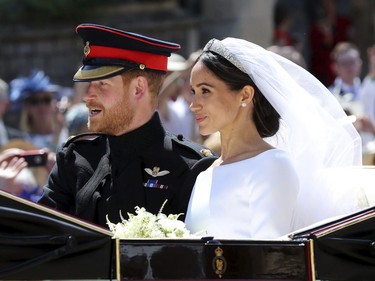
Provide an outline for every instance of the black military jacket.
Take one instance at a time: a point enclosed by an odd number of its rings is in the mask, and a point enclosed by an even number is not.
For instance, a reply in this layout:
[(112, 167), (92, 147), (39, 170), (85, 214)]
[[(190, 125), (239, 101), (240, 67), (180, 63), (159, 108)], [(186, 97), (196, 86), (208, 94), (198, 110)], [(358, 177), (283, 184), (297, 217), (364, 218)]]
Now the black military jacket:
[(177, 214), (186, 212), (191, 191), (197, 175), (211, 165), (215, 159), (209, 150), (182, 137), (165, 132), (160, 122), (159, 116), (156, 112), (152, 119), (140, 128), (120, 136), (109, 136), (102, 134), (91, 135), (90, 139), (82, 135), (69, 140), (56, 155), (57, 162), (50, 175), (42, 197), (39, 201), (40, 203), (100, 225), (106, 226), (106, 214), (111, 222), (116, 223), (120, 220), (120, 212), (125, 219), (128, 213), (135, 213), (135, 206), (145, 207), (148, 212), (158, 213), (163, 204), (167, 200), (162, 213), (169, 214)]

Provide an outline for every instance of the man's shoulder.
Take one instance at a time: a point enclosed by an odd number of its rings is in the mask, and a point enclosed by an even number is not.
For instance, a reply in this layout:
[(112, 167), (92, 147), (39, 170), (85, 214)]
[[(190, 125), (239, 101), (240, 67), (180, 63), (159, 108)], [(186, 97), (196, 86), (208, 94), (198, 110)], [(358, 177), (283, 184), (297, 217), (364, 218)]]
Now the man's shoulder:
[(209, 149), (201, 144), (197, 143), (186, 138), (182, 135), (167, 134), (167, 138), (169, 138), (171, 142), (174, 149), (179, 151), (188, 153), (195, 154), (197, 158), (214, 157), (215, 157), (214, 153)]
[[(58, 156), (60, 159), (64, 159), (70, 163), (72, 161), (83, 164), (80, 159), (84, 159), (92, 165), (95, 166), (100, 160), (102, 156), (106, 153), (107, 149), (107, 135), (102, 133), (85, 133), (74, 136), (71, 136), (59, 150), (58, 148)], [(71, 156), (76, 155), (73, 157)]]
[(64, 147), (67, 147), (72, 144), (79, 144), (77, 145), (84, 144), (96, 144), (105, 140), (107, 136), (106, 134), (102, 133), (83, 133), (81, 134), (75, 135), (68, 138), (64, 145)]
[(69, 137), (62, 147), (60, 151), (68, 155), (74, 151), (80, 154), (85, 155), (90, 158), (92, 157), (87, 156), (93, 154), (97, 155), (101, 155), (106, 152), (107, 135), (103, 133), (84, 133)]

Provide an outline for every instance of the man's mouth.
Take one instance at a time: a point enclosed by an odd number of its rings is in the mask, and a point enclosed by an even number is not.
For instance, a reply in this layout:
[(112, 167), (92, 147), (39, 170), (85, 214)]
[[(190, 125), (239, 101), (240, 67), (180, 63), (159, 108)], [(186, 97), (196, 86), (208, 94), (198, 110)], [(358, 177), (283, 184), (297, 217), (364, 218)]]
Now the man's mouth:
[(97, 115), (102, 111), (100, 109), (92, 108), (94, 109), (90, 109), (89, 112), (90, 117), (92, 117)]

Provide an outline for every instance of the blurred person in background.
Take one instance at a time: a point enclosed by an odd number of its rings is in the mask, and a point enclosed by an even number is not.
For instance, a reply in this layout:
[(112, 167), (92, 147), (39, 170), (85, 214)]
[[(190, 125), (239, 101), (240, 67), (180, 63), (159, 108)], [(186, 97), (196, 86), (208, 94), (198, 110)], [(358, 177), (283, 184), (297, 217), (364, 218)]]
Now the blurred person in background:
[(348, 42), (339, 42), (335, 47), (332, 52), (331, 56), (332, 60), (332, 68), (336, 76), (334, 82), (328, 88), (341, 103), (345, 103), (345, 107), (346, 106), (350, 107), (350, 103), (359, 100), (360, 93), (361, 87), (361, 82), (360, 75), (362, 67), (362, 61), (360, 55), (359, 49), (352, 43)]
[(294, 46), (296, 42), (291, 33), (290, 30), (292, 22), (292, 18), (289, 11), (287, 6), (279, 1), (277, 1), (274, 7), (273, 14), (274, 28), (272, 42), (273, 45), (282, 46)]
[(89, 86), (89, 82), (83, 82), (79, 83), (74, 83), (73, 92), (70, 98), (68, 104), (64, 107), (66, 108), (65, 113), (65, 121), (68, 135), (73, 136), (77, 135), (81, 133), (89, 132), (88, 127), (88, 109), (86, 105), (83, 101), (85, 95), (87, 91)]
[(367, 51), (368, 63), (369, 69), (363, 81), (361, 89), (360, 99), (363, 106), (363, 112), (365, 116), (367, 116), (372, 123), (375, 124), (375, 44), (374, 46), (369, 47)]
[(336, 44), (343, 41), (352, 41), (354, 31), (352, 21), (345, 15), (337, 13), (337, 0), (320, 0), (320, 8), (310, 30), (310, 41), (311, 55), (309, 64), (310, 66), (310, 72), (322, 82), (327, 87), (332, 84), (335, 77), (335, 75), (331, 67), (331, 53)]
[(331, 54), (332, 62), (332, 68), (336, 76), (334, 82), (329, 87), (330, 90), (339, 102), (359, 133), (360, 133), (363, 147), (363, 152), (366, 153), (368, 144), (373, 140), (373, 135), (366, 130), (368, 130), (364, 114), (364, 108), (361, 99), (362, 83), (360, 77), (362, 66), (362, 61), (358, 47), (353, 43), (344, 41), (346, 42), (340, 42), (336, 45)]
[(0, 189), (16, 195), (17, 195), (24, 191), (23, 184), (18, 184), (16, 181), (17, 176), (20, 174), (23, 169), (27, 167), (27, 163), (26, 163), (25, 159), (17, 157), (22, 150), (20, 149), (6, 149), (0, 153)]
[(88, 127), (88, 108), (87, 108), (85, 103), (81, 102), (80, 103), (76, 103), (72, 105), (68, 108), (66, 113), (65, 116), (69, 136), (74, 136), (82, 133), (89, 132)]
[(84, 96), (86, 93), (89, 86), (89, 83), (87, 82), (84, 82), (80, 83), (74, 83), (73, 88), (73, 93), (70, 99), (69, 105), (71, 106), (76, 104), (79, 103), (83, 103), (83, 100)]
[(293, 46), (283, 46), (273, 45), (269, 47), (268, 46), (267, 50), (271, 51), (290, 60), (300, 66), (306, 69), (306, 64), (305, 60), (300, 52)]
[(58, 96), (60, 87), (51, 83), (49, 77), (42, 71), (34, 71), (29, 77), (20, 77), (15, 79), (10, 82), (10, 98), (16, 109), (20, 115), (19, 124), (19, 129), (26, 134), (26, 140), (38, 148), (47, 148), (53, 151), (67, 139), (68, 135), (65, 122), (64, 112), (65, 108), (61, 111), (58, 107)]
[(354, 124), (361, 135), (363, 140), (363, 158), (364, 164), (375, 165), (375, 143), (374, 139), (375, 133), (375, 45), (367, 48), (368, 67), (369, 67), (368, 71), (362, 83), (360, 91), (360, 104), (363, 111), (361, 114), (357, 114), (354, 119), (355, 123)]
[(19, 138), (23, 138), (26, 136), (22, 132), (16, 129), (6, 125), (3, 118), (9, 106), (10, 101), (9, 100), (9, 87), (7, 83), (1, 79), (0, 80), (0, 147), (5, 146), (3, 145), (7, 144), (10, 139)]
[[(31, 144), (26, 141), (20, 139), (16, 139), (10, 141), (0, 149), (0, 189), (15, 195), (36, 202), (40, 197), (42, 192), (42, 188), (46, 183), (47, 177), (55, 162), (54, 157), (49, 157), (53, 154), (48, 152), (48, 150), (38, 150)], [(45, 161), (30, 161), (31, 151), (38, 159), (36, 160), (42, 159), (39, 158), (41, 153), (45, 153), (46, 155)], [(29, 155), (29, 157), (25, 156), (25, 153)]]

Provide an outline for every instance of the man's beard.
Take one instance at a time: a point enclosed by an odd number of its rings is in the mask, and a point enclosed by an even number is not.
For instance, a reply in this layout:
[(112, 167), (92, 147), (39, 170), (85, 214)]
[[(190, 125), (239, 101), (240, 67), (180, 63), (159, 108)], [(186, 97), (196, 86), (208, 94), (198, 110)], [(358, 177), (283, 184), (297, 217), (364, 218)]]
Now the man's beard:
[(96, 132), (102, 132), (111, 135), (119, 135), (126, 131), (130, 126), (131, 122), (133, 121), (134, 115), (134, 110), (125, 99), (125, 96), (111, 108), (104, 108), (101, 106), (96, 106), (96, 108), (99, 108), (103, 111), (101, 112), (102, 116), (100, 120), (91, 121), (89, 117), (88, 121), (88, 127), (89, 131)]

